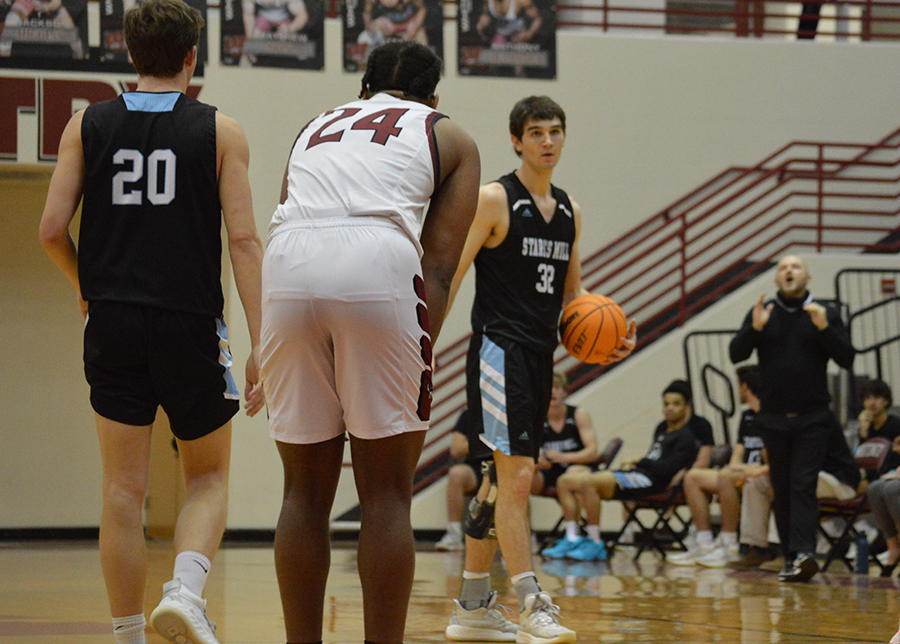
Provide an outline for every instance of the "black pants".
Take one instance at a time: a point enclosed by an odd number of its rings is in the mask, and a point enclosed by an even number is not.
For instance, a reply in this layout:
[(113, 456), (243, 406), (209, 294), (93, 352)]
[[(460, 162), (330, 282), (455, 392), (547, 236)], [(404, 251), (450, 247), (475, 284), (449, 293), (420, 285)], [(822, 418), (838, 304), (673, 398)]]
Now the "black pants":
[(797, 36), (798, 39), (815, 39), (821, 10), (821, 3), (803, 3), (801, 17), (799, 21)]
[(833, 430), (836, 420), (829, 410), (793, 417), (762, 413), (756, 416), (757, 427), (766, 447), (774, 496), (773, 509), (782, 547), (789, 558), (799, 553), (815, 554), (816, 536), (818, 522), (818, 502), (816, 494), (818, 474), (824, 467), (829, 443), (829, 432)]

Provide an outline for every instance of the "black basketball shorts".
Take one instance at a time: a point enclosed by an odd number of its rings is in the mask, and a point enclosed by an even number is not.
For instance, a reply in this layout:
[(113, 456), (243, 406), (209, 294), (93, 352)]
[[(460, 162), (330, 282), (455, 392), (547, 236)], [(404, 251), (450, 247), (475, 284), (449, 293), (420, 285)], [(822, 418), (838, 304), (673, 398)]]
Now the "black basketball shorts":
[(469, 411), (469, 448), (471, 457), (485, 456), (497, 449), (506, 455), (529, 456), (537, 460), (542, 442), (543, 430), (551, 395), (553, 367), (552, 353), (538, 353), (503, 337), (489, 337), (479, 333), (472, 336), (467, 357), (467, 403)]
[(228, 422), (239, 411), (240, 397), (230, 371), (231, 357), (227, 343), (227, 330), (223, 320), (210, 316), (175, 311), (131, 303), (91, 301), (84, 336), (84, 354), (85, 374), (91, 389), (90, 398), (93, 409), (101, 416), (126, 425), (144, 426), (153, 424), (158, 406), (162, 406), (169, 418), (173, 434), (179, 439), (190, 440), (205, 436)]

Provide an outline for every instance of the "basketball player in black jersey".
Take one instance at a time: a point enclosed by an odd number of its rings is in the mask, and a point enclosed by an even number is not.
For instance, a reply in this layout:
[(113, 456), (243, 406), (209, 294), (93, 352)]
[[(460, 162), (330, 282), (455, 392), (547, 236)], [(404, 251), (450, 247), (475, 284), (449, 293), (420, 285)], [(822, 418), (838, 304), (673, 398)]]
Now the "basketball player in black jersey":
[[(125, 39), (138, 75), (137, 90), (77, 112), (64, 129), (40, 227), (40, 242), (75, 287), (86, 323), (84, 345), (85, 368), (97, 424), (103, 470), (103, 506), (100, 530), (100, 557), (118, 644), (145, 644), (144, 598), (147, 564), (141, 509), (147, 492), (152, 425), (159, 405), (164, 408), (177, 441), (187, 495), (175, 528), (175, 571), (150, 622), (169, 641), (216, 644), (213, 624), (207, 619), (202, 591), (225, 527), (232, 416), (238, 411), (240, 397), (231, 374), (221, 288), (221, 226), (224, 219), (235, 280), (248, 323), (252, 348), (246, 367), (246, 411), (252, 416), (265, 404), (258, 376), (261, 244), (256, 232), (248, 175), (249, 150), (244, 132), (235, 121), (185, 95), (196, 65), (198, 37), (204, 22), (199, 12), (178, 0), (147, 0), (125, 13)], [(73, 217), (83, 200), (78, 247), (68, 232)]]
[[(451, 298), (472, 262), (476, 268), (476, 291), (472, 314), (473, 332), (467, 366), (470, 454), (491, 453), (496, 466), (496, 491), (486, 492), (488, 501), (496, 494), (495, 522), (497, 538), (521, 607), (519, 625), (511, 624), (493, 606), (495, 594), (490, 591), (489, 573), (497, 543), (488, 538), (491, 521), (489, 502), (473, 505), (467, 518), (466, 557), (462, 589), (445, 635), (451, 640), (502, 641), (549, 644), (575, 641), (575, 633), (559, 624), (558, 609), (538, 584), (532, 566), (526, 509), (551, 391), (554, 350), (558, 344), (557, 323), (563, 305), (587, 291), (581, 286), (578, 241), (581, 223), (581, 208), (550, 181), (566, 139), (564, 110), (548, 97), (529, 97), (517, 102), (510, 115), (511, 143), (523, 162), (519, 169), (481, 188), (476, 212), (451, 289)], [(611, 361), (624, 359), (634, 347), (637, 326), (632, 322), (622, 347), (611, 357)]]

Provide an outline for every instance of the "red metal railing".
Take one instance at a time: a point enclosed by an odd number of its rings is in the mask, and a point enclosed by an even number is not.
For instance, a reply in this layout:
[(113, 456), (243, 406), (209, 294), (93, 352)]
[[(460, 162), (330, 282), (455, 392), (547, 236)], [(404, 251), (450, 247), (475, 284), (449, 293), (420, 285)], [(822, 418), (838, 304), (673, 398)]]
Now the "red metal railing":
[[(855, 252), (899, 252), (900, 242), (884, 244), (881, 240), (900, 229), (900, 128), (875, 144), (796, 142), (788, 144), (753, 167), (731, 167), (582, 261), (583, 283), (588, 290), (606, 294), (618, 302), (639, 327), (638, 349), (654, 341), (767, 267), (771, 261), (791, 249)], [(456, 415), (464, 404), (466, 336), (438, 353), (432, 428), (426, 447), (424, 464), (443, 457), (445, 442)], [(557, 349), (557, 367), (569, 373), (574, 389), (602, 374), (604, 367), (583, 365)]]
[[(732, 35), (736, 37), (796, 37), (801, 17), (810, 20), (820, 17), (815, 29), (815, 36), (864, 41), (887, 41), (900, 39), (900, 0), (849, 0), (838, 2), (827, 0), (809, 0), (805, 2), (785, 2), (781, 0), (734, 0), (730, 2), (643, 0), (568, 0), (557, 5), (559, 27), (564, 28), (594, 28), (602, 31), (643, 32), (684, 35)], [(339, 0), (325, 0), (328, 18), (340, 18), (342, 4)], [(455, 21), (457, 2), (445, 0), (443, 4), (444, 20)], [(814, 34), (807, 30), (807, 38)]]

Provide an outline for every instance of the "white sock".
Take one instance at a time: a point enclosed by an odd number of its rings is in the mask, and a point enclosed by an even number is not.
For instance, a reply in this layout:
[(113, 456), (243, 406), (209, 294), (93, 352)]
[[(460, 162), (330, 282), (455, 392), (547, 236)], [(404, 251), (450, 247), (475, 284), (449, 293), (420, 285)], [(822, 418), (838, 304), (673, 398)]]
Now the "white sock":
[(447, 528), (447, 532), (453, 535), (462, 537), (462, 522), (449, 522)]
[(726, 546), (732, 546), (737, 545), (737, 533), (733, 532), (726, 532), (722, 531), (720, 535), (721, 542)]
[(176, 556), (173, 577), (180, 580), (183, 586), (200, 598), (202, 595), (210, 568), (211, 563), (207, 557), (200, 553), (192, 551), (185, 551), (180, 553)]
[(596, 543), (600, 543), (600, 530), (599, 525), (590, 525), (590, 524), (586, 526), (586, 530), (588, 537)]
[(573, 541), (578, 540), (580, 533), (579, 526), (577, 521), (573, 520), (574, 521), (566, 521), (565, 526), (566, 536), (568, 540)]
[(702, 531), (698, 531), (697, 536), (697, 545), (701, 547), (708, 547), (712, 546), (713, 542), (713, 536), (712, 531), (708, 530), (704, 530)]
[(144, 614), (115, 618), (112, 619), (113, 630), (116, 642), (116, 644), (147, 644), (146, 634), (145, 632), (146, 622)]

